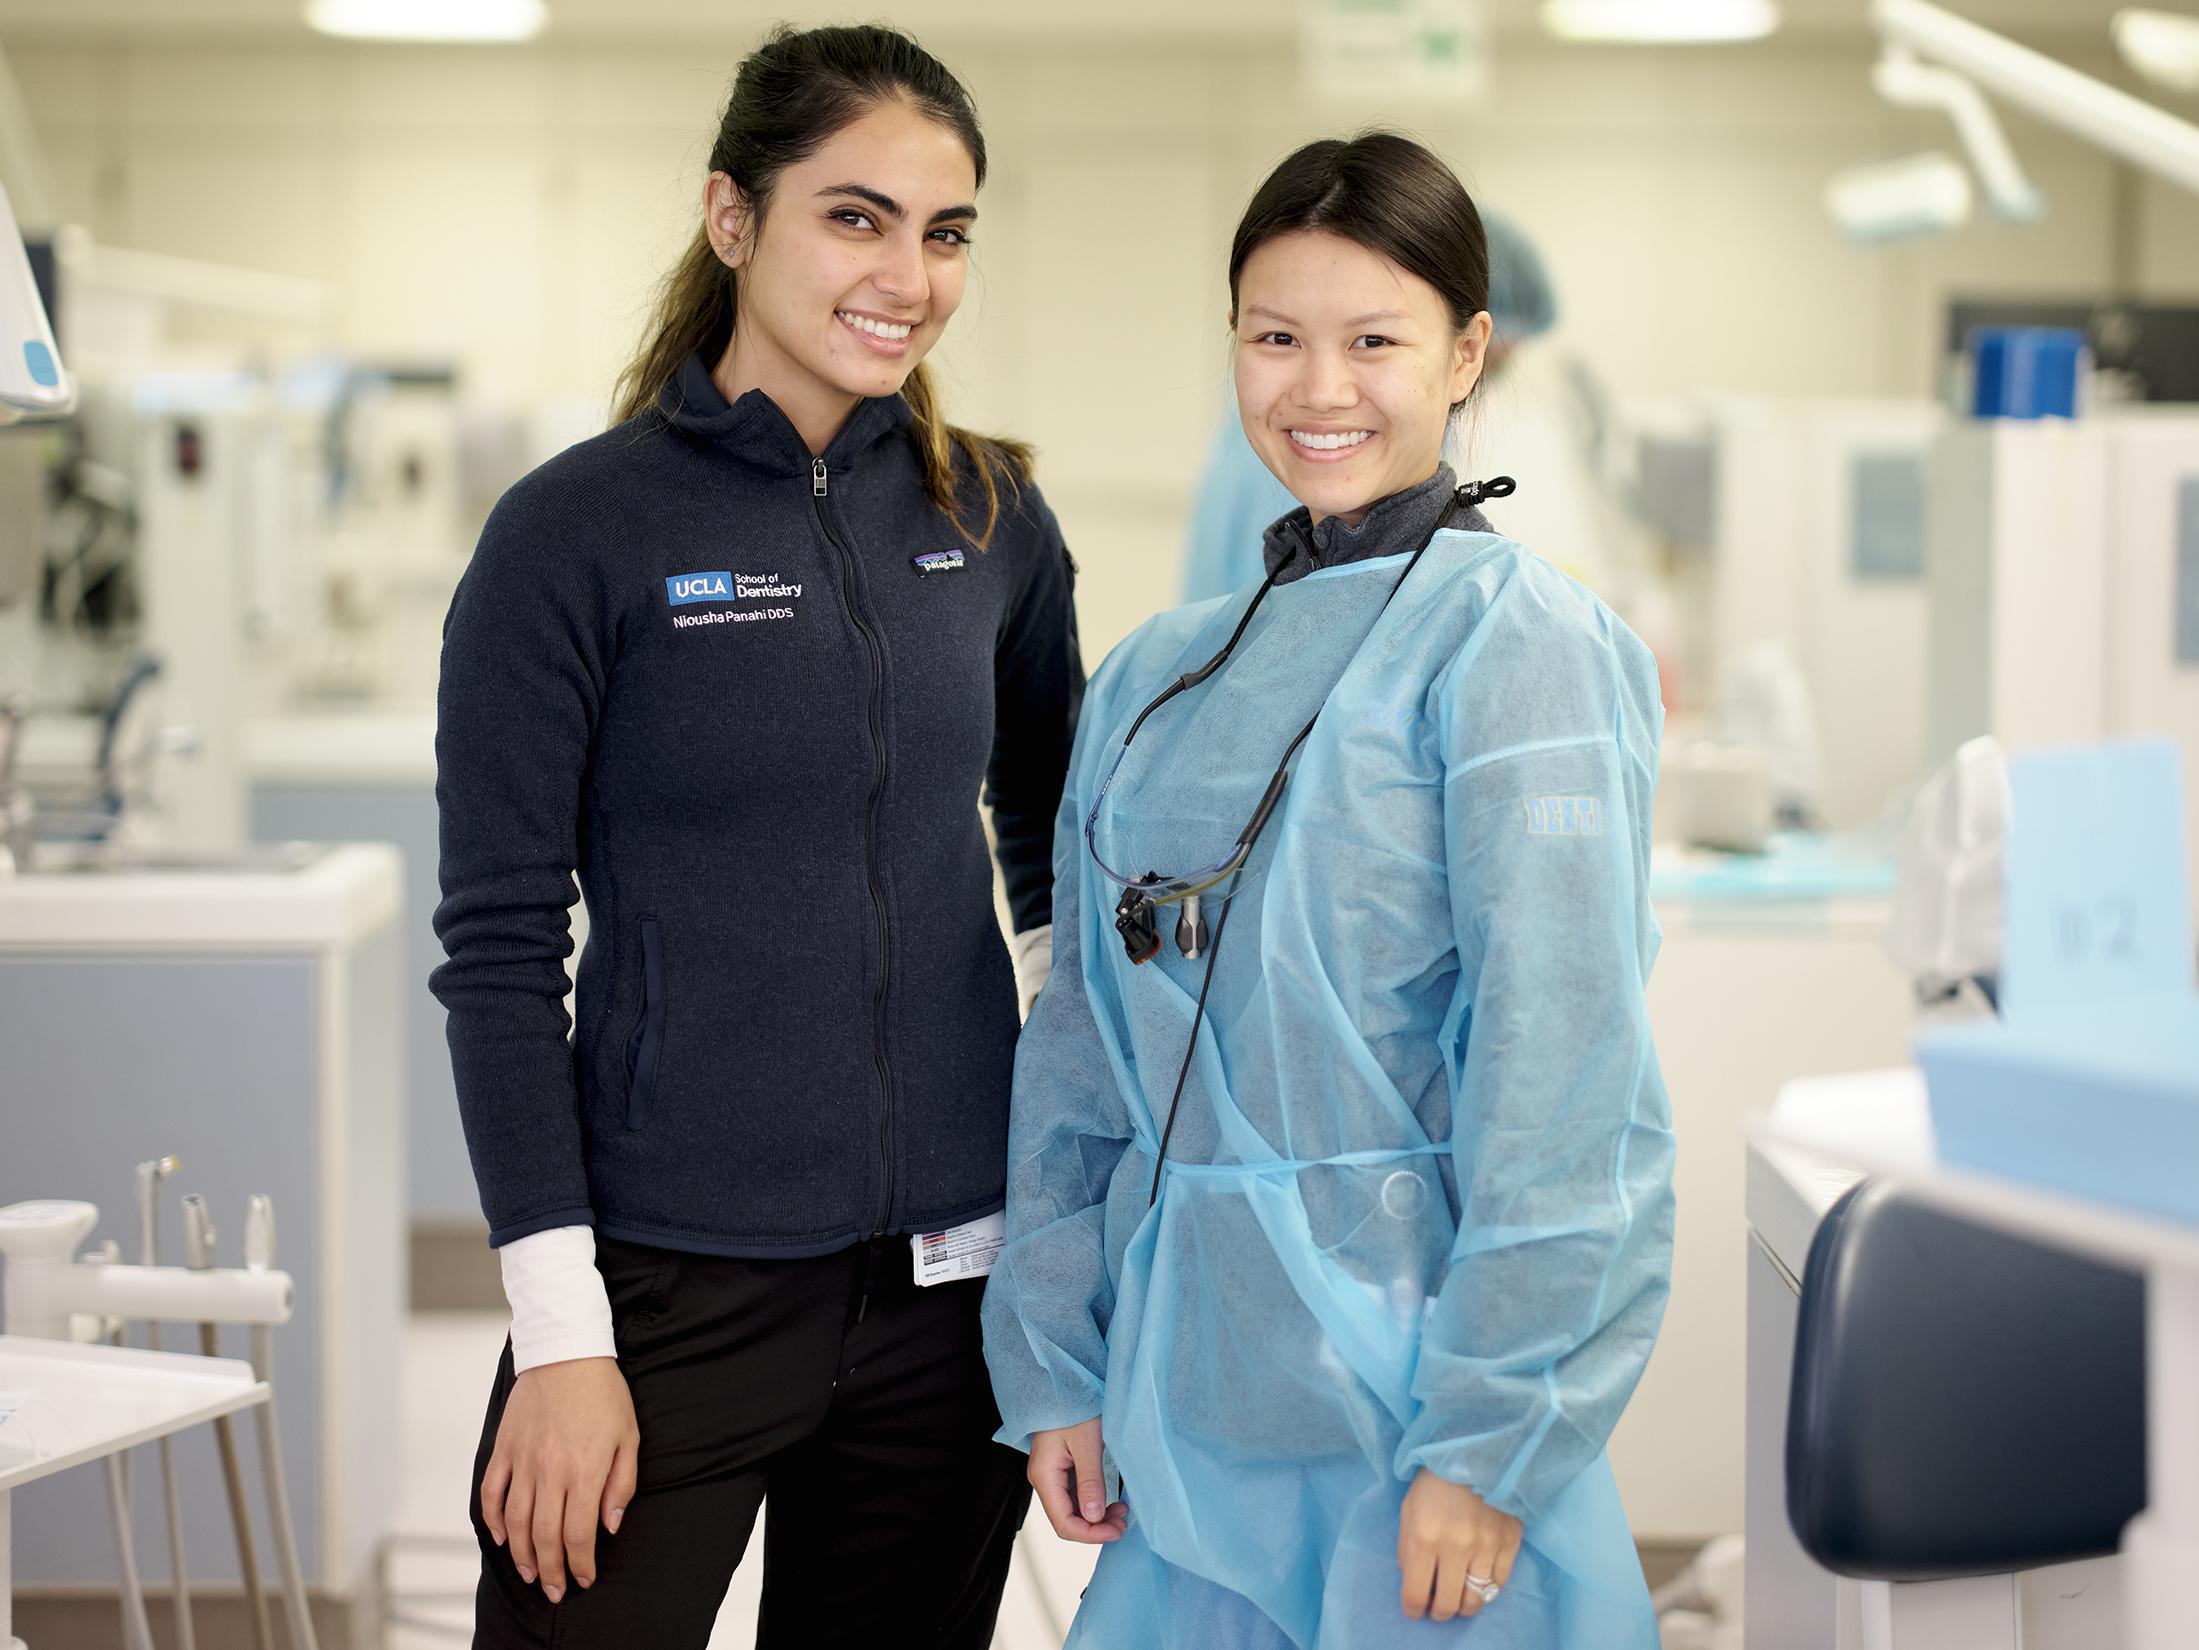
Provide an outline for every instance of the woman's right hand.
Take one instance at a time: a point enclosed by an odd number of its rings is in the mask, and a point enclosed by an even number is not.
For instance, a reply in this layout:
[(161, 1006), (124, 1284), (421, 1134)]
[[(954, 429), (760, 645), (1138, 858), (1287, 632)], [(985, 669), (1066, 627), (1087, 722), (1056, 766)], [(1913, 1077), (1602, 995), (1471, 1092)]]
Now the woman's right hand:
[(538, 1581), (552, 1604), (562, 1599), (568, 1576), (585, 1589), (595, 1581), (597, 1522), (614, 1535), (637, 1485), (638, 1427), (631, 1394), (614, 1358), (594, 1357), (541, 1365), (518, 1376), (506, 1403), (492, 1455), (480, 1487), (482, 1516), (496, 1544), (508, 1547), (521, 1577), (530, 1584)]
[(1127, 1504), (1104, 1505), (1101, 1420), (1096, 1417), (1071, 1427), (1038, 1432), (1032, 1437), (1027, 1476), (1056, 1535), (1073, 1541), (1100, 1545), (1117, 1539), (1126, 1531)]

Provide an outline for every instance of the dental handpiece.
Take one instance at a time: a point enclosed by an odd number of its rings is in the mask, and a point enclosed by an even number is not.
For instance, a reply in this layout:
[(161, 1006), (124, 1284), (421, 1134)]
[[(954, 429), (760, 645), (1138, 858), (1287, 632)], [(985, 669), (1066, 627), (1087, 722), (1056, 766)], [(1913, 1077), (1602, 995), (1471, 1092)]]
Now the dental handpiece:
[(276, 1233), (274, 1213), (271, 1198), (265, 1194), (252, 1194), (248, 1201), (244, 1241), (244, 1257), (246, 1268), (255, 1271), (266, 1271), (274, 1265)]
[(136, 1188), (140, 1230), (140, 1264), (151, 1267), (158, 1264), (157, 1190), (159, 1183), (180, 1170), (180, 1160), (172, 1154), (139, 1163), (136, 1167)]
[(183, 1223), (183, 1233), (186, 1267), (191, 1270), (207, 1270), (213, 1267), (216, 1233), (204, 1196), (194, 1193), (183, 1196), (180, 1201)]
[[(215, 1431), (242, 1579), (252, 1620), (256, 1650), (274, 1650), (271, 1623), (250, 1522), (233, 1419), (225, 1414), (214, 1421)], [(215, 1263), (217, 1235), (204, 1197), (193, 1193), (182, 1198), (186, 1267), (195, 1271), (211, 1270)], [(200, 1351), (209, 1358), (219, 1355), (218, 1330), (213, 1323), (200, 1324)]]

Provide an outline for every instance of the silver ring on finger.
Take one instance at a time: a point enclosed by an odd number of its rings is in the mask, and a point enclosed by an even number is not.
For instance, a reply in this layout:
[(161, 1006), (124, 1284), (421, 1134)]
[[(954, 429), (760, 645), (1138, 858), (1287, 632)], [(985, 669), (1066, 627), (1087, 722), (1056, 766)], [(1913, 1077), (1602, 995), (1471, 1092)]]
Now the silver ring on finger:
[(1493, 1602), (1502, 1591), (1502, 1587), (1492, 1579), (1474, 1575), (1469, 1573), (1465, 1579), (1466, 1586), (1481, 1602), (1485, 1606)]

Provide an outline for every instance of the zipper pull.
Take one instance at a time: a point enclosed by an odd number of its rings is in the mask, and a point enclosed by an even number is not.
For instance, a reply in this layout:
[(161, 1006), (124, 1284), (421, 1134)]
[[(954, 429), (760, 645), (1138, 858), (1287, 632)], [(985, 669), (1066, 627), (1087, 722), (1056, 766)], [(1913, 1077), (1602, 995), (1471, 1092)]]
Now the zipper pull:
[(813, 460), (812, 473), (813, 496), (820, 497), (827, 496), (827, 469), (823, 459), (819, 457)]

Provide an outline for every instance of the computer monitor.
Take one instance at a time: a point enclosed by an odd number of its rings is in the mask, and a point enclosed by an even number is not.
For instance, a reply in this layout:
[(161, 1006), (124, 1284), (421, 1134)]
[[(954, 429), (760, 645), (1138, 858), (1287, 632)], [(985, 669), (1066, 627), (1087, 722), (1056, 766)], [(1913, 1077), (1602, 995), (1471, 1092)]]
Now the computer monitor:
[(0, 422), (64, 416), (74, 409), (75, 387), (63, 364), (37, 277), (4, 188), (0, 188)]

